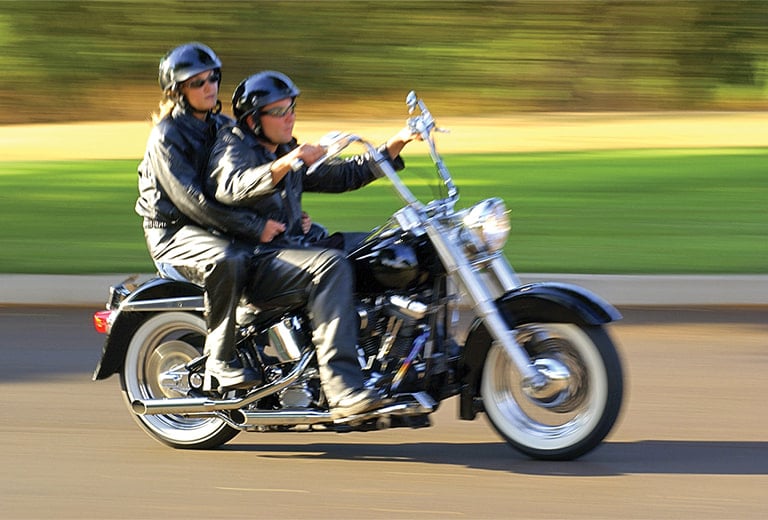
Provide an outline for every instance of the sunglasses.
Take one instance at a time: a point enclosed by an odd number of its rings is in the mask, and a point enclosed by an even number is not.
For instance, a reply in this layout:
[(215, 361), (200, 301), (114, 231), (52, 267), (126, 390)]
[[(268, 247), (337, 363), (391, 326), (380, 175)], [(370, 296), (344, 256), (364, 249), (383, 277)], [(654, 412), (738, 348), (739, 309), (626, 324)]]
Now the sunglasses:
[(215, 84), (219, 82), (221, 78), (220, 74), (214, 73), (205, 78), (193, 80), (187, 82), (186, 86), (192, 89), (198, 89), (202, 87), (207, 83)]
[(294, 99), (289, 106), (283, 107), (278, 107), (267, 110), (260, 111), (260, 115), (266, 115), (278, 118), (286, 117), (284, 116), (295, 113), (296, 102)]

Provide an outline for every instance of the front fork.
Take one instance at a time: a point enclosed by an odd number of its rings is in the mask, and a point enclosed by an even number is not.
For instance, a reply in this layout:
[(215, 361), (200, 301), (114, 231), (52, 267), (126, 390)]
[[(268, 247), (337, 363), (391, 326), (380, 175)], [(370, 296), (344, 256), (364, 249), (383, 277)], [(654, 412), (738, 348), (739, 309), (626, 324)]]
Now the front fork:
[[(494, 295), (483, 277), (469, 262), (453, 241), (446, 240), (447, 232), (440, 223), (433, 220), (425, 224), (426, 230), (449, 275), (458, 283), (462, 292), (466, 294), (477, 317), (483, 320), (486, 328), (495, 342), (502, 346), (520, 376), (522, 388), (534, 391), (543, 389), (548, 383), (548, 379), (532, 363), (526, 351), (519, 343), (499, 311), (496, 300), (499, 295)], [(503, 257), (499, 255), (490, 262), (487, 274), (490, 282), (490, 277), (502, 293), (520, 286), (518, 278)]]

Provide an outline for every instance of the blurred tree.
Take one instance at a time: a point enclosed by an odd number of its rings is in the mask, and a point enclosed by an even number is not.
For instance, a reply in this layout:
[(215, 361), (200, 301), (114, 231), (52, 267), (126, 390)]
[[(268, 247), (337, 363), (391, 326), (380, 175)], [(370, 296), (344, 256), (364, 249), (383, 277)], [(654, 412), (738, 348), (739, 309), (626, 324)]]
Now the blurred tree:
[(189, 40), (203, 41), (215, 49), (224, 62), (223, 101), (239, 80), (262, 68), (280, 69), (293, 77), (303, 90), (302, 109), (304, 113), (381, 115), (413, 88), (429, 98), (431, 105), (453, 115), (532, 110), (760, 109), (768, 108), (768, 11), (764, 0), (634, 1), (574, 0), (567, 2), (521, 1), (355, 1), (328, 0), (191, 2), (175, 0), (78, 1), (42, 0), (31, 2), (0, 0), (0, 123), (43, 121), (146, 118), (159, 98), (156, 77), (158, 59), (171, 47)]

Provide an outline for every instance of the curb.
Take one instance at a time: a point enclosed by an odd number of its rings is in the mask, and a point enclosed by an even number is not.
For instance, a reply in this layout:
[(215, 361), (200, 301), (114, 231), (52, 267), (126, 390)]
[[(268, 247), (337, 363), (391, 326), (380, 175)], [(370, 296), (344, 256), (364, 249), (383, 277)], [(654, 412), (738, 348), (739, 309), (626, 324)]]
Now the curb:
[[(713, 306), (768, 305), (768, 275), (586, 275), (564, 274), (519, 274), (522, 283), (538, 281), (557, 281), (579, 285), (595, 293), (616, 306)], [(85, 275), (44, 275), (0, 274), (0, 305), (61, 305), (102, 307), (106, 301), (109, 287), (122, 281), (132, 275), (125, 274)], [(154, 275), (142, 274), (140, 280), (149, 278)]]

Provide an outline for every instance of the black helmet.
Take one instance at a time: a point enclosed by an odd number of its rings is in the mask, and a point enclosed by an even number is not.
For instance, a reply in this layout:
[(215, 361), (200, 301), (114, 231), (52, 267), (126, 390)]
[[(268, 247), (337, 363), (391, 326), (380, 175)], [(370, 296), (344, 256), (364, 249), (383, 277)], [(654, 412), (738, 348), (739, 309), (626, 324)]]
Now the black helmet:
[(285, 98), (295, 98), (300, 94), (300, 90), (296, 87), (290, 78), (280, 72), (272, 71), (262, 71), (243, 80), (236, 88), (233, 94), (232, 101), (233, 113), (238, 121), (254, 111), (258, 111), (265, 106)]
[(159, 66), (159, 85), (163, 91), (176, 89), (178, 85), (191, 77), (208, 70), (215, 69), (220, 75), (221, 62), (214, 52), (208, 47), (200, 43), (193, 42), (178, 46), (167, 53), (161, 60)]

